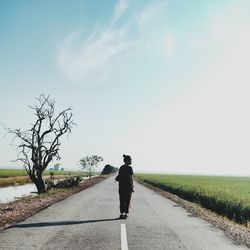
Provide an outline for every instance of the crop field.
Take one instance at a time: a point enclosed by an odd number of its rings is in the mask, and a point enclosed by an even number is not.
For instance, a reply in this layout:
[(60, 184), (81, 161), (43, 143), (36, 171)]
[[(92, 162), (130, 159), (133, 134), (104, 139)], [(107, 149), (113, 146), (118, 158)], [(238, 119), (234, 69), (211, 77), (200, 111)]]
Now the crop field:
[[(0, 187), (3, 187), (15, 185), (22, 185), (27, 183), (31, 183), (31, 181), (27, 174), (25, 170), (19, 169), (0, 169)], [(87, 176), (87, 173), (82, 171), (60, 171), (48, 170), (44, 172), (44, 179), (49, 178), (50, 178), (50, 172), (53, 172), (54, 176), (53, 178), (56, 179), (66, 178), (70, 175), (71, 176), (75, 176), (79, 175), (83, 176)]]
[[(21, 169), (0, 169), (0, 178), (16, 177), (19, 176), (27, 176), (27, 174), (25, 170)], [(72, 175), (81, 175), (85, 173), (81, 171), (62, 171), (46, 170), (44, 173), (44, 175), (50, 175), (50, 172), (53, 172), (55, 176), (56, 175), (69, 175), (69, 172)]]
[(177, 175), (144, 174), (137, 174), (136, 177), (143, 182), (144, 182), (177, 195), (182, 198), (199, 204), (204, 207), (216, 212), (221, 215), (225, 216), (239, 223), (246, 224), (250, 221), (250, 177), (235, 177), (201, 176)]

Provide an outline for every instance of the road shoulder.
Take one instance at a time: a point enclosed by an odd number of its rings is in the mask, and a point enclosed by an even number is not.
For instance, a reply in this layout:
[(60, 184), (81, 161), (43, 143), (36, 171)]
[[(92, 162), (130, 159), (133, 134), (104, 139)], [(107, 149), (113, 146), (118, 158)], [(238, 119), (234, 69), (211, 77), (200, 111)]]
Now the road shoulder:
[(187, 210), (190, 214), (190, 216), (198, 217), (208, 222), (217, 228), (223, 231), (225, 235), (233, 241), (237, 245), (244, 245), (250, 248), (250, 229), (242, 225), (236, 223), (207, 209), (204, 208), (197, 204), (190, 202), (179, 197), (166, 191), (160, 189), (149, 184), (136, 179), (137, 182), (154, 191), (168, 199), (173, 200), (176, 204), (176, 206), (180, 206)]
[(100, 176), (95, 178), (94, 178), (85, 182), (74, 188), (66, 189), (58, 191), (57, 190), (53, 191), (53, 190), (49, 192), (35, 197), (29, 196), (20, 199), (12, 202), (6, 203), (0, 203), (0, 231), (9, 228), (17, 223), (22, 221), (44, 209), (73, 195), (85, 189), (94, 185), (107, 178), (106, 176)]

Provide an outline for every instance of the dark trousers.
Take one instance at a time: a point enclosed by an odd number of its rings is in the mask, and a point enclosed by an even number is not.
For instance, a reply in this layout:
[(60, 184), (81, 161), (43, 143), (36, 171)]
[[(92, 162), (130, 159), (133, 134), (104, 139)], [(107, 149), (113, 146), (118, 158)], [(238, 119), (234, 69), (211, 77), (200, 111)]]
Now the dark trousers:
[(119, 189), (119, 193), (120, 205), (120, 213), (129, 213), (129, 208), (131, 197), (132, 191), (129, 189)]

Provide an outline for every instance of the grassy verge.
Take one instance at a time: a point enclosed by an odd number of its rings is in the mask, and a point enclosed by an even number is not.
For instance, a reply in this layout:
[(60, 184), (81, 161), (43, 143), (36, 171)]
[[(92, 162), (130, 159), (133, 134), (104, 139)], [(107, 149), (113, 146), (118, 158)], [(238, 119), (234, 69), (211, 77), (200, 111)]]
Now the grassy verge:
[(187, 200), (193, 202), (197, 203), (204, 207), (216, 212), (221, 215), (225, 216), (239, 223), (248, 225), (250, 220), (250, 178), (238, 177), (226, 177), (204, 176), (159, 175), (147, 174), (137, 174), (137, 178), (143, 182), (167, 191)]

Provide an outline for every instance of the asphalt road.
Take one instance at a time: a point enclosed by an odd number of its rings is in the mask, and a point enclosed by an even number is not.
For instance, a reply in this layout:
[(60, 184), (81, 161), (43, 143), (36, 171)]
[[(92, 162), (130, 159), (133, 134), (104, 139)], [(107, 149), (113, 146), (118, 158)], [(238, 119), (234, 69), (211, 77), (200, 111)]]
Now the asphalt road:
[(173, 202), (165, 198), (135, 182), (135, 192), (132, 197), (130, 216), (127, 220), (118, 220), (119, 210), (117, 183), (114, 183), (114, 177), (112, 177), (92, 187), (70, 197), (44, 210), (11, 228), (4, 231), (0, 232), (0, 249), (76, 249), (107, 250), (120, 249), (124, 250), (129, 249), (153, 250), (162, 249), (203, 249), (214, 250), (247, 249), (241, 246), (237, 246), (224, 236), (223, 232), (215, 228), (208, 223), (198, 218), (190, 216), (183, 208), (179, 207)]

